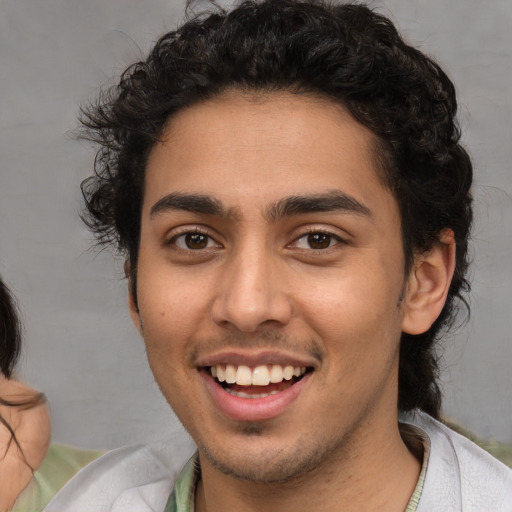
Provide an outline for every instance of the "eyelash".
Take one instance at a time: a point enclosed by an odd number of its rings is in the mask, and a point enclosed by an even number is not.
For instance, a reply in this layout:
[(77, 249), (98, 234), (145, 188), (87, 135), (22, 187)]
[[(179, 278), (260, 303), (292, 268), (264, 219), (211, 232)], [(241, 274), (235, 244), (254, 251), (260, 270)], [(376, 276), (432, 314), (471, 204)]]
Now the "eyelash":
[[(294, 240), (290, 246), (294, 246), (299, 249), (305, 250), (308, 252), (320, 253), (324, 253), (331, 249), (340, 244), (347, 244), (346, 240), (335, 234), (327, 230), (319, 228), (308, 228), (307, 231), (296, 238)], [(306, 248), (297, 247), (297, 243), (302, 239), (306, 239), (314, 235), (322, 235), (329, 238), (329, 244), (325, 247), (319, 248), (315, 248), (310, 246), (307, 250)], [(310, 244), (310, 241), (305, 242)]]
[[(168, 246), (174, 245), (177, 249), (184, 251), (188, 251), (192, 253), (196, 252), (200, 252), (212, 248), (208, 246), (212, 241), (217, 247), (221, 246), (207, 231), (197, 227), (190, 228), (184, 227), (177, 233), (174, 233), (164, 244)], [(193, 249), (189, 247), (180, 247), (178, 243), (177, 243), (180, 238), (194, 235), (200, 235), (206, 238), (206, 247), (199, 248)]]
[[(304, 251), (309, 253), (318, 254), (326, 253), (338, 245), (348, 243), (343, 238), (325, 229), (317, 228), (309, 228), (295, 238), (287, 247)], [(205, 230), (198, 227), (191, 228), (183, 226), (178, 233), (174, 233), (165, 243), (166, 246), (173, 246), (179, 250), (197, 254), (216, 247), (222, 247), (222, 245)], [(184, 242), (185, 247), (181, 247), (178, 242), (181, 237), (200, 235), (205, 238), (206, 245), (203, 247), (191, 248), (186, 246), (187, 242)], [(307, 240), (308, 248), (298, 246), (299, 241), (315, 235), (322, 235), (328, 238), (328, 245), (325, 247), (311, 247), (311, 241)], [(323, 243), (320, 239), (319, 244)]]

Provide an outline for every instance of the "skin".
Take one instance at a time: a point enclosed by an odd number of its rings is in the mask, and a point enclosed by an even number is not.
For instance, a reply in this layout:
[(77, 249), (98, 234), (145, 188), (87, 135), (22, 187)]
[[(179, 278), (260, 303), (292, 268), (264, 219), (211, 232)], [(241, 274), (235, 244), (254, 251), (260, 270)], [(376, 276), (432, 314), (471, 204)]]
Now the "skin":
[[(422, 332), (434, 321), (445, 299), (455, 250), (451, 238), (427, 255), (419, 256), (410, 275), (405, 277), (398, 204), (384, 185), (372, 154), (374, 136), (340, 107), (328, 101), (284, 93), (251, 96), (231, 92), (181, 111), (168, 124), (162, 142), (154, 145), (147, 164), (137, 275), (137, 304), (130, 298), (131, 315), (145, 340), (149, 362), (163, 394), (198, 445), (202, 478), (196, 493), (197, 511), (245, 510), (377, 510), (402, 511), (407, 505), (421, 467), (400, 438), (397, 416), (398, 349), (401, 332)], [(312, 369), (295, 400), (273, 418), (255, 421), (238, 421), (223, 413), (207, 388), (203, 367), (227, 357), (268, 362), (274, 358), (298, 360)], [(328, 211), (311, 211), (281, 207), (293, 195), (321, 204), (334, 197), (338, 198)], [(215, 208), (191, 206), (190, 195), (210, 199)]]
[[(12, 441), (11, 434), (4, 425), (0, 425), (0, 510), (7, 510), (12, 507), (17, 497), (29, 483), (33, 475), (33, 471), (39, 467), (47, 452), (50, 441), (50, 416), (47, 402), (27, 408), (0, 405), (0, 415), (11, 427), (14, 431), (21, 450), (16, 443)], [(9, 402), (23, 402), (33, 400), (37, 392), (17, 380), (9, 380), (0, 375), (0, 397)]]

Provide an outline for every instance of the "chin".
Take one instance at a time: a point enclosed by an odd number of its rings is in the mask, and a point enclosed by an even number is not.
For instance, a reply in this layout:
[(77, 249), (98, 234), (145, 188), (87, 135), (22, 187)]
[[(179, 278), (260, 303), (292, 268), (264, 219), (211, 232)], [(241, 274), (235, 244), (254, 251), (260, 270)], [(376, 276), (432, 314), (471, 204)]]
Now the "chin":
[[(300, 442), (287, 448), (269, 449), (263, 442), (252, 450), (242, 446), (237, 453), (229, 453), (212, 450), (204, 446), (199, 449), (200, 457), (204, 456), (213, 467), (224, 474), (246, 482), (268, 484), (296, 481), (322, 467), (335, 457), (336, 447), (330, 446), (315, 447), (307, 446), (307, 443)], [(259, 436), (261, 428), (257, 425), (244, 428), (247, 434)]]

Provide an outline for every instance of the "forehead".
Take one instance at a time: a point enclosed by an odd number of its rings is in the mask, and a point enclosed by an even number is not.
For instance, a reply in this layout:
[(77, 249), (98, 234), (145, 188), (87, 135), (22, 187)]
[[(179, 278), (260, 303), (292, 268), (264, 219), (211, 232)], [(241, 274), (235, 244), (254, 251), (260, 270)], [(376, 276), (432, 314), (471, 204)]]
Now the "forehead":
[(144, 208), (150, 207), (149, 203), (171, 192), (191, 192), (212, 195), (232, 206), (258, 200), (272, 202), (286, 196), (321, 193), (335, 189), (351, 195), (363, 203), (390, 195), (381, 178), (382, 171), (377, 164), (375, 136), (357, 121), (340, 105), (332, 101), (311, 96), (288, 93), (244, 94), (237, 92), (229, 92), (210, 100), (196, 104), (181, 111), (168, 122), (161, 141), (154, 146), (147, 162)]

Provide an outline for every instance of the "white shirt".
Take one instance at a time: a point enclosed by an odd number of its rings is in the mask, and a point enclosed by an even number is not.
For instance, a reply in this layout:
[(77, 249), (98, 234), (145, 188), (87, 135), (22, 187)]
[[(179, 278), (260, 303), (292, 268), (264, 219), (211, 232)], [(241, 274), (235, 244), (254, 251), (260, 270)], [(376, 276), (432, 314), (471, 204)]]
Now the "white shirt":
[[(148, 445), (120, 448), (104, 455), (80, 471), (57, 495), (45, 508), (43, 512), (163, 512), (175, 482), (182, 468), (196, 449), (190, 440), (184, 433), (158, 445)], [(426, 447), (425, 452), (426, 474), (417, 512), (512, 512), (512, 470), (497, 460), (466, 438), (456, 433), (424, 413), (416, 411), (401, 416), (400, 422), (414, 426)]]

